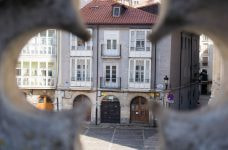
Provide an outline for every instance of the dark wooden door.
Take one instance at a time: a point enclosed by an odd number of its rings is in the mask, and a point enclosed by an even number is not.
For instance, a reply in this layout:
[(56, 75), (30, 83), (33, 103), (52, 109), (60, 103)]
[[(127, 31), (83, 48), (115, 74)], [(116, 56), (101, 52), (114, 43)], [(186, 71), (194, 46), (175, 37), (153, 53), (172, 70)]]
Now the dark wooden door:
[(101, 108), (101, 123), (120, 123), (120, 105), (119, 101), (102, 101)]
[(134, 123), (149, 123), (149, 115), (148, 104), (146, 99), (142, 97), (137, 97), (133, 99), (131, 105), (131, 122)]
[(74, 101), (73, 106), (75, 108), (80, 107), (80, 106), (83, 102), (89, 104), (90, 104), (90, 108), (88, 108), (88, 110), (86, 112), (85, 121), (91, 121), (91, 103), (88, 97), (83, 95), (79, 95), (81, 96), (77, 96)]

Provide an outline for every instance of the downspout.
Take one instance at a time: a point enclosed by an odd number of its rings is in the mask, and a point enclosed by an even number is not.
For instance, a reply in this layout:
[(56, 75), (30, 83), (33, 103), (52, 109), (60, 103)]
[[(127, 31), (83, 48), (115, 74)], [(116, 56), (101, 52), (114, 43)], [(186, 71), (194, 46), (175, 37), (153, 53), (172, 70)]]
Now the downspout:
[(181, 100), (182, 102), (181, 97), (181, 85), (182, 71), (181, 73), (182, 69), (181, 71), (182, 67), (182, 63), (181, 65), (182, 61), (182, 55), (183, 41), (183, 34), (181, 31), (181, 37), (180, 52), (180, 67), (179, 72), (180, 70), (179, 79), (179, 105), (178, 109), (180, 110), (181, 106)]
[(98, 78), (99, 72), (99, 27), (97, 24), (97, 42), (96, 40), (97, 44), (96, 47), (97, 45), (97, 60), (96, 58), (97, 64), (97, 68), (96, 77), (97, 75), (96, 84), (96, 114), (95, 112), (96, 118), (95, 123), (97, 126), (98, 122), (98, 85), (99, 81), (98, 83), (99, 77)]
[(192, 96), (192, 80), (193, 82), (192, 77), (192, 69), (193, 71), (192, 67), (193, 63), (192, 65), (192, 58), (193, 54), (191, 53), (193, 53), (192, 48), (192, 37), (193, 37), (191, 33), (191, 42), (190, 47), (191, 57), (190, 70), (190, 96), (189, 109), (191, 109), (192, 105), (191, 107), (192, 103), (192, 99), (193, 101)]
[[(155, 45), (154, 52), (154, 89), (156, 89), (156, 78), (157, 68), (156, 67), (157, 63), (156, 58), (157, 60), (157, 43), (153, 44)], [(151, 70), (152, 70), (152, 69), (151, 68)]]
[[(57, 75), (56, 79), (56, 83), (55, 87), (56, 85), (55, 89), (58, 90), (59, 80), (59, 78), (60, 74), (59, 76), (60, 61), (60, 57), (61, 51), (60, 53), (61, 47), (61, 30), (59, 30), (58, 34), (55, 35), (57, 35), (56, 39), (57, 43), (56, 48), (57, 46), (56, 51), (56, 67), (57, 65), (56, 70), (56, 75)], [(59, 111), (59, 106), (58, 93), (57, 95), (56, 104), (57, 102), (56, 106), (57, 104), (57, 111)]]

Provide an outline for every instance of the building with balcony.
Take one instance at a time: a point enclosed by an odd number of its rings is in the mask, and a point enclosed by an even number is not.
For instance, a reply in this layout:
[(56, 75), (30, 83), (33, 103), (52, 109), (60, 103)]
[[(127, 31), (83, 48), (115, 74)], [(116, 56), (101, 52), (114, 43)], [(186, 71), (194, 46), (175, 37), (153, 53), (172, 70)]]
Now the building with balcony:
[(208, 76), (208, 80), (211, 81), (212, 81), (212, 76), (213, 60), (213, 52), (215, 48), (212, 40), (210, 39), (205, 35), (201, 35), (200, 38), (200, 71), (204, 70), (203, 69), (207, 70)]
[[(49, 91), (53, 92), (55, 104), (57, 110), (64, 110), (76, 108), (84, 101), (91, 105), (87, 113), (86, 120), (92, 123), (119, 123), (123, 124), (138, 123), (152, 124), (154, 119), (150, 105), (154, 101), (165, 104), (166, 93), (170, 93), (174, 95), (174, 103), (169, 104), (170, 107), (181, 110), (185, 110), (195, 107), (198, 97), (198, 83), (197, 85), (199, 70), (199, 42), (198, 35), (182, 31), (177, 31), (169, 35), (157, 42), (151, 43), (147, 38), (151, 31), (151, 27), (157, 22), (157, 15), (143, 10), (127, 6), (112, 0), (107, 0), (103, 1), (93, 1), (84, 6), (80, 11), (83, 19), (87, 26), (87, 30), (91, 33), (91, 40), (86, 42), (68, 32), (62, 31), (50, 30), (40, 33), (29, 42), (27, 46), (23, 49), (17, 68), (17, 79), (19, 87), (29, 90), (28, 95), (35, 95), (35, 89), (48, 93)], [(165, 82), (163, 78), (167, 76), (169, 80)], [(32, 44), (34, 38), (38, 43)], [(29, 54), (28, 61), (27, 56), (24, 52)], [(51, 31), (55, 31), (53, 36)], [(168, 82), (167, 89), (165, 87)]]
[[(135, 123), (141, 123), (152, 124), (153, 120), (150, 105), (155, 100), (162, 103), (165, 98), (163, 93), (168, 91), (175, 95), (174, 103), (169, 106), (179, 110), (193, 108), (197, 102), (198, 94), (198, 87), (197, 80), (199, 72), (199, 67), (197, 61), (199, 62), (198, 43), (198, 35), (186, 32), (177, 31), (169, 35), (156, 43), (152, 43), (147, 39), (152, 27), (157, 22), (157, 15), (135, 8), (130, 7), (114, 1), (107, 0), (105, 1), (92, 1), (83, 7), (80, 12), (89, 32), (92, 34), (91, 41), (85, 42), (64, 31), (60, 31), (61, 38), (60, 43), (59, 70), (56, 97), (62, 109), (70, 109), (77, 106), (80, 101), (86, 101), (92, 105), (86, 118), (93, 123), (120, 123), (124, 124)], [(167, 91), (164, 88), (164, 77), (169, 76), (169, 82)]]
[(23, 48), (17, 63), (16, 70), (16, 78), (18, 87), (26, 94), (29, 101), (31, 101), (35, 106), (38, 100), (38, 96), (43, 95), (52, 95), (52, 99), (54, 99), (54, 95), (56, 87), (57, 75), (57, 34), (57, 30), (53, 29), (49, 29), (38, 34), (29, 41), (27, 45)]

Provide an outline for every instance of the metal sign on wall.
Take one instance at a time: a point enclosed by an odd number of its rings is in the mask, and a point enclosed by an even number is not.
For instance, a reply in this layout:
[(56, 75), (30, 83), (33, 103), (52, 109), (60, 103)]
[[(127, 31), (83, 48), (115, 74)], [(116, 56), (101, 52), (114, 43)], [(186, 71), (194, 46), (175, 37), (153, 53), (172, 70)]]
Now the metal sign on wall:
[(174, 95), (171, 93), (167, 93), (166, 100), (167, 103), (174, 103)]

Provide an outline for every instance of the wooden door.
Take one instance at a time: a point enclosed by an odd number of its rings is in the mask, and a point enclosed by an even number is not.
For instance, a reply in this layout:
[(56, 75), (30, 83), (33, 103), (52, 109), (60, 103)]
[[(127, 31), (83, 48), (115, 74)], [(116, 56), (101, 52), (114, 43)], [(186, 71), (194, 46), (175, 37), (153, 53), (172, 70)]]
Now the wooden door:
[[(81, 96), (77, 96), (74, 101), (73, 106), (75, 108), (80, 107), (80, 105), (84, 102), (91, 105), (91, 102), (90, 101), (88, 97), (83, 95), (79, 95)], [(91, 106), (90, 106), (86, 112), (85, 121), (91, 121)]]
[(120, 105), (119, 101), (102, 101), (101, 108), (101, 123), (120, 123)]
[(134, 123), (149, 123), (149, 115), (148, 104), (146, 99), (142, 97), (137, 97), (133, 99), (131, 105), (131, 122)]

